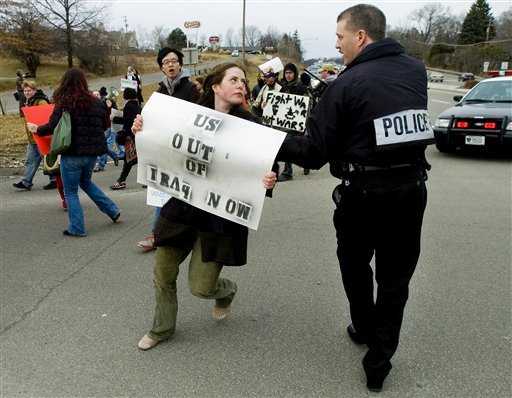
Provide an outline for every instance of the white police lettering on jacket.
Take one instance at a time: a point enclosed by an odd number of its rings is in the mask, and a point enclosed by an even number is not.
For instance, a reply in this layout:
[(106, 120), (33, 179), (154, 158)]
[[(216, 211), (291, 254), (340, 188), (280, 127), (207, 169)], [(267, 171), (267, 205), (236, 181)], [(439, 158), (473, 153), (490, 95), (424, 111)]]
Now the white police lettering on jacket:
[(374, 123), (377, 147), (415, 142), (424, 142), (434, 140), (434, 135), (427, 110), (421, 109), (415, 110), (408, 110), (384, 116), (374, 120)]

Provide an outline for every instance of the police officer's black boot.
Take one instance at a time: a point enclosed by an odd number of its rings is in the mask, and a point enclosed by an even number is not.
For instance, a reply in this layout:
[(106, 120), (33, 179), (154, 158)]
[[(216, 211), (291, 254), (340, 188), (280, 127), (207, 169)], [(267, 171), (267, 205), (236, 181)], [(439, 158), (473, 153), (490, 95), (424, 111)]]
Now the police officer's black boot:
[(370, 349), (367, 353), (363, 359), (363, 366), (366, 374), (367, 380), (367, 386), (368, 390), (374, 392), (378, 392), (382, 391), (384, 381), (391, 370), (392, 366), (389, 360), (383, 359), (377, 359), (375, 354)]
[(358, 345), (367, 344), (368, 340), (369, 339), (365, 336), (357, 332), (353, 324), (350, 324), (347, 328), (347, 332), (349, 336), (354, 343)]

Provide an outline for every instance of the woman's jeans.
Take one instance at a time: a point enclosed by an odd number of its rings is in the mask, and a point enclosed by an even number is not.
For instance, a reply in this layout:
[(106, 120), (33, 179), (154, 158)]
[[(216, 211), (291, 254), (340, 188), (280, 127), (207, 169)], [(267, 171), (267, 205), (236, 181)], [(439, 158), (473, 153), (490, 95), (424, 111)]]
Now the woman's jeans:
[(96, 161), (96, 156), (73, 156), (61, 155), (61, 175), (64, 185), (64, 192), (68, 207), (69, 226), (67, 230), (70, 234), (84, 236), (86, 235), (83, 212), (79, 199), (78, 192), (78, 186), (90, 197), (100, 210), (111, 218), (113, 218), (119, 213), (119, 209), (115, 203), (105, 195), (98, 186), (91, 181), (92, 172)]
[[(31, 187), (33, 184), (33, 178), (38, 169), (40, 164), (42, 160), (42, 157), (38, 149), (36, 144), (29, 143), (27, 146), (26, 155), (25, 167), (25, 171), (24, 175), (22, 179), (22, 183), (27, 187)], [(54, 177), (50, 176), (50, 181), (54, 180)]]
[(153, 325), (149, 335), (152, 339), (160, 341), (170, 338), (175, 332), (177, 313), (178, 309), (176, 280), (178, 276), (179, 266), (192, 250), (192, 254), (189, 266), (188, 282), (191, 293), (195, 296), (205, 299), (215, 299), (218, 307), (229, 307), (237, 291), (237, 285), (228, 279), (218, 278), (223, 266), (214, 262), (202, 262), (201, 241), (197, 237), (195, 241), (189, 242), (187, 247), (158, 247), (156, 253), (156, 262), (154, 272), (154, 280), (156, 304)]
[(107, 153), (103, 155), (98, 156), (97, 161), (97, 167), (104, 169), (106, 165), (109, 156), (112, 160), (121, 159), (124, 157), (124, 147), (117, 145), (116, 141), (116, 133), (110, 128), (105, 131), (105, 135), (107, 146)]

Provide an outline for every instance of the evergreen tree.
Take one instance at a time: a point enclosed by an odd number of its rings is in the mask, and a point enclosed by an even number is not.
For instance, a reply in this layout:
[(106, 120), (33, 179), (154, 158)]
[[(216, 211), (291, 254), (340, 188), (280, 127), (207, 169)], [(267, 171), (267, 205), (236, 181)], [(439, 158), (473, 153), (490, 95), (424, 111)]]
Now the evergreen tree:
[(302, 60), (303, 56), (302, 46), (301, 45), (301, 41), (297, 30), (295, 30), (292, 36), (292, 40), (294, 44), (296, 51), (298, 55), (299, 60)]
[(185, 34), (180, 28), (176, 28), (170, 33), (167, 39), (167, 45), (172, 48), (174, 48), (180, 51), (187, 46), (187, 38)]
[(463, 22), (461, 33), (459, 37), (459, 44), (471, 44), (485, 41), (494, 38), (496, 33), (495, 30), (495, 21), (492, 15), (490, 7), (486, 0), (476, 0), (471, 7)]

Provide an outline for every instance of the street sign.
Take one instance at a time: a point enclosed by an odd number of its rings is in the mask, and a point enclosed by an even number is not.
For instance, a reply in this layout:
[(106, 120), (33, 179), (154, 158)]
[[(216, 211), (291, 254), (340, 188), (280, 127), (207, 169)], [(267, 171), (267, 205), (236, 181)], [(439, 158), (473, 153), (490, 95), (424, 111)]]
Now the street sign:
[(487, 72), (490, 64), (491, 63), (487, 61), (483, 63), (483, 72)]
[(218, 36), (210, 36), (209, 39), (209, 43), (213, 45), (214, 44), (218, 44), (220, 41), (220, 37)]
[(196, 29), (200, 27), (200, 21), (187, 21), (184, 23), (184, 27), (187, 29)]
[(195, 46), (190, 48), (182, 48), (182, 52), (184, 56), (183, 59), (183, 64), (186, 65), (194, 65), (198, 64), (198, 50)]

